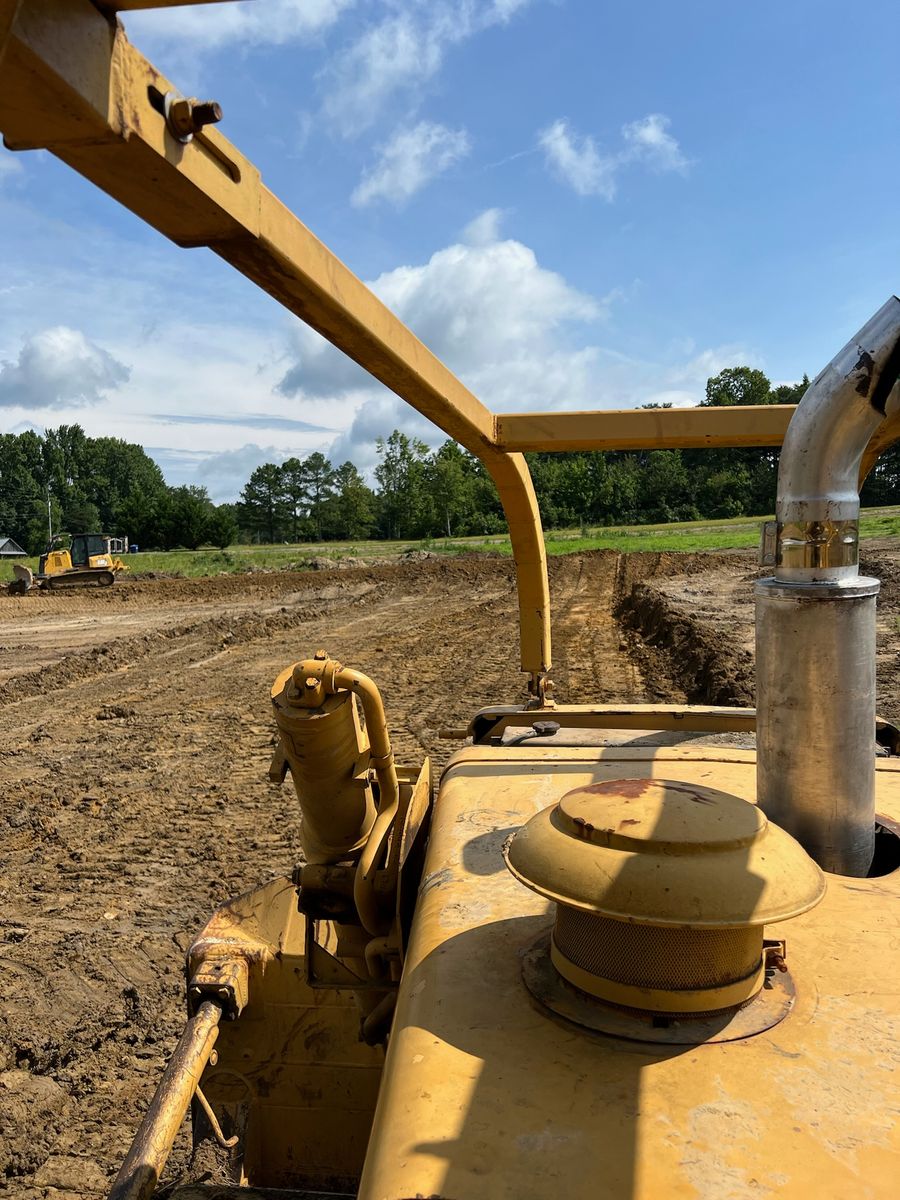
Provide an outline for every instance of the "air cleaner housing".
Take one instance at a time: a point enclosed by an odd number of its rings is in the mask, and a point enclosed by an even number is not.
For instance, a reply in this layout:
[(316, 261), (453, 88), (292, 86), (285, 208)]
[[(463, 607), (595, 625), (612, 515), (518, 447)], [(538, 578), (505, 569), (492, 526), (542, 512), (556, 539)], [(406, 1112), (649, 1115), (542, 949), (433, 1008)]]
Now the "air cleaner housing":
[(699, 1015), (746, 1004), (761, 989), (765, 978), (764, 925), (792, 918), (815, 906), (825, 892), (824, 875), (797, 842), (746, 800), (697, 784), (655, 779), (627, 779), (599, 783), (572, 791), (526, 823), (503, 848), (507, 866), (519, 881), (558, 905), (550, 945), (553, 964), (562, 977), (585, 993), (612, 1004), (649, 1013)]

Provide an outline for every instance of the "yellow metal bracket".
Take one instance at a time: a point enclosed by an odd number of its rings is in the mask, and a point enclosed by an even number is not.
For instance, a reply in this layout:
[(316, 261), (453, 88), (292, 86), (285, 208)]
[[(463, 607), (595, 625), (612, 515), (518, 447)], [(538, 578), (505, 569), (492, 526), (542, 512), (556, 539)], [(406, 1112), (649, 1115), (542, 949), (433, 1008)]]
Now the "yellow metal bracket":
[(386, 979), (373, 979), (360, 976), (323, 946), (317, 939), (318, 921), (308, 918), (306, 922), (305, 937), (305, 980), (309, 988), (331, 990), (347, 990), (355, 992), (369, 991), (381, 993), (396, 990), (397, 982)]
[[(731, 732), (754, 733), (756, 726), (756, 709), (712, 706), (666, 704), (612, 705), (557, 705), (549, 715), (560, 729), (624, 729), (678, 732), (701, 732), (713, 734)], [(510, 728), (528, 729), (539, 716), (534, 710), (511, 704), (485, 707), (476, 713), (466, 730), (453, 731), (457, 738), (472, 736), (474, 744), (483, 744)]]

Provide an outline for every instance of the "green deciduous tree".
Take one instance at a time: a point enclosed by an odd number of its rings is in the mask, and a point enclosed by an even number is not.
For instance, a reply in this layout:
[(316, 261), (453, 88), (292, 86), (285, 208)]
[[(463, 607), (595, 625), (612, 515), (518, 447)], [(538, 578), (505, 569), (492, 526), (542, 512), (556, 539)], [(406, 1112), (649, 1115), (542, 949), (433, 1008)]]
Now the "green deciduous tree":
[(660, 450), (646, 453), (642, 460), (638, 486), (637, 502), (643, 519), (649, 523), (691, 520), (700, 516), (693, 500), (692, 481), (678, 450)]
[(476, 505), (474, 478), (469, 455), (454, 441), (448, 440), (429, 458), (426, 476), (434, 510), (433, 531), (450, 537), (468, 532)]
[(223, 504), (216, 507), (210, 516), (207, 525), (206, 540), (223, 550), (233, 544), (239, 535), (239, 528), (233, 505)]
[(707, 381), (705, 399), (701, 402), (701, 406), (725, 406), (766, 404), (775, 402), (771, 397), (771, 383), (762, 371), (745, 366), (727, 368)]
[(90, 501), (82, 498), (77, 497), (69, 501), (63, 512), (62, 523), (66, 531), (73, 534), (79, 533), (100, 532), (102, 523), (99, 511), (96, 505)]

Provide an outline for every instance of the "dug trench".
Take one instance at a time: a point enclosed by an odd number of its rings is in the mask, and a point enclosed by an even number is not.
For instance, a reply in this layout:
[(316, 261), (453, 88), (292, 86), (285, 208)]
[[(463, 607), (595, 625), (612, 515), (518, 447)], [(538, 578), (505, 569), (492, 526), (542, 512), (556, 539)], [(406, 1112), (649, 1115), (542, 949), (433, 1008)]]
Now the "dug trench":
[[(691, 704), (754, 705), (754, 584), (763, 573), (751, 554), (719, 554), (701, 558), (708, 569), (697, 571), (695, 555), (683, 569), (657, 571), (620, 588), (616, 613), (624, 628), (633, 635), (632, 650), (648, 678), (660, 676), (682, 691)], [(881, 581), (877, 610), (876, 666), (879, 714), (896, 724), (900, 722), (900, 566), (897, 550), (887, 541), (866, 546), (860, 572)]]
[[(299, 813), (292, 786), (272, 786), (266, 776), (274, 741), (268, 689), (283, 666), (320, 648), (371, 675), (382, 689), (398, 761), (418, 762), (428, 753), (439, 766), (460, 744), (441, 738), (441, 730), (463, 726), (481, 705), (520, 699), (514, 576), (508, 559), (441, 559), (313, 573), (277, 572), (202, 580), (133, 580), (110, 588), (0, 599), (0, 1189), (23, 1200), (103, 1195), (125, 1152), (184, 1021), (183, 951), (221, 901), (289, 870), (299, 857)], [(551, 564), (557, 697), (565, 701), (746, 701), (751, 629), (738, 599), (754, 575), (749, 559), (698, 555), (623, 555), (601, 552), (555, 559)], [(885, 618), (896, 630), (897, 560), (885, 555)], [(880, 667), (896, 691), (900, 668), (889, 639), (882, 638)], [(166, 1174), (173, 1179), (186, 1169), (189, 1139), (183, 1130)]]

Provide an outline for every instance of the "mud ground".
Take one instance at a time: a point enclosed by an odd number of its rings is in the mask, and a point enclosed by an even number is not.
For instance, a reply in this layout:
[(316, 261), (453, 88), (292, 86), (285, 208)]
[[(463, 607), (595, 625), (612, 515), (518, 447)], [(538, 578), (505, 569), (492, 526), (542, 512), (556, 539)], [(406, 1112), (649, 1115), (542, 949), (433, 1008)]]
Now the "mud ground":
[[(481, 705), (520, 700), (514, 581), (509, 561), (472, 558), (328, 571), (117, 583), (114, 588), (0, 598), (0, 1190), (23, 1200), (101, 1195), (116, 1172), (183, 1022), (182, 954), (211, 911), (226, 898), (291, 869), (298, 856), (298, 813), (291, 783), (276, 788), (266, 778), (274, 741), (268, 690), (282, 667), (320, 648), (373, 676), (383, 690), (398, 761), (444, 760), (460, 745), (440, 732), (463, 726)], [(629, 555), (602, 552), (552, 561), (556, 695), (561, 701), (750, 701), (752, 677), (751, 559), (731, 556)], [(887, 706), (898, 713), (900, 674), (896, 635), (900, 605), (900, 555), (880, 550), (866, 566), (884, 579), (878, 668)], [(184, 1132), (168, 1171), (175, 1178), (187, 1159)]]

